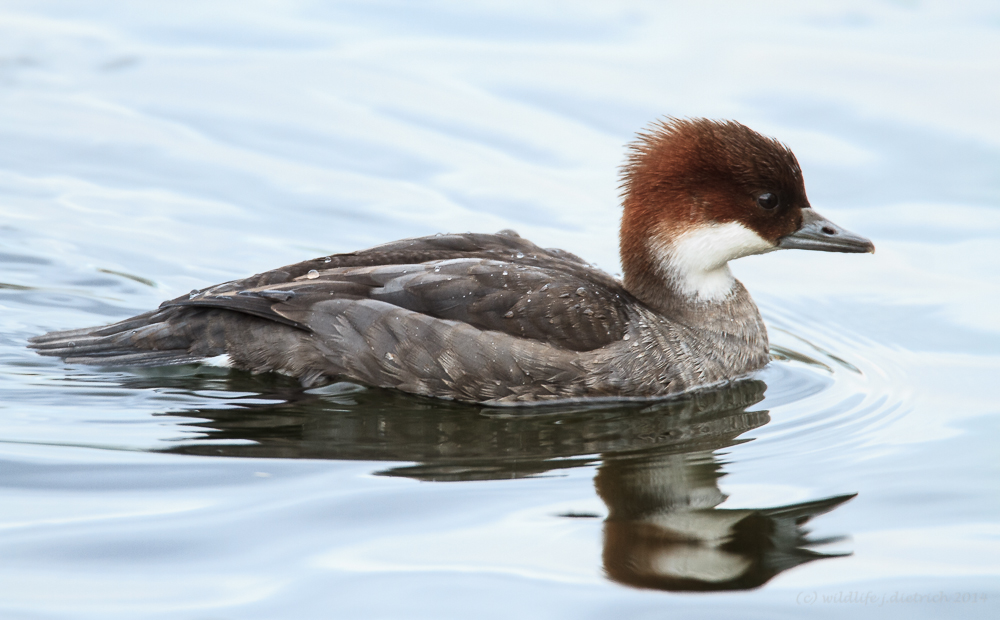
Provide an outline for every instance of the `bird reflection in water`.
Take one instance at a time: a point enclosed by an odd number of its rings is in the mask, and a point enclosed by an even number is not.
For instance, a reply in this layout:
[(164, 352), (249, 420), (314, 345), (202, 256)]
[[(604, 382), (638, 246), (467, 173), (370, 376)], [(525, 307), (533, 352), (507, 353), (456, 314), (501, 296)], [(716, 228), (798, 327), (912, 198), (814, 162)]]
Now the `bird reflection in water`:
[(636, 458), (610, 458), (599, 467), (595, 484), (609, 511), (604, 528), (604, 567), (608, 576), (619, 583), (638, 587), (680, 591), (704, 591), (750, 589), (760, 586), (782, 571), (807, 562), (836, 555), (815, 552), (807, 547), (840, 539), (810, 540), (802, 526), (814, 516), (830, 511), (855, 495), (846, 495), (767, 509), (718, 509), (726, 497), (718, 488), (719, 465), (709, 450), (676, 454), (659, 454)]
[[(767, 412), (747, 410), (763, 399), (765, 383), (749, 379), (717, 390), (694, 393), (683, 399), (641, 404), (570, 405), (528, 409), (483, 408), (422, 399), (392, 392), (337, 385), (318, 395), (276, 385), (275, 394), (255, 396), (244, 406), (195, 411), (204, 434), (170, 450), (179, 453), (235, 457), (265, 457), (408, 462), (377, 473), (431, 481), (494, 480), (544, 475), (555, 470), (598, 464), (595, 485), (609, 512), (604, 524), (603, 568), (610, 579), (629, 586), (676, 591), (714, 591), (747, 589), (760, 586), (778, 574), (803, 563), (835, 556), (810, 549), (839, 539), (810, 539), (804, 526), (811, 518), (834, 509), (854, 496), (844, 495), (791, 505), (757, 509), (718, 509), (726, 497), (717, 486), (722, 473), (716, 451), (747, 441), (739, 436), (770, 421)], [(260, 389), (260, 380), (231, 373), (225, 387), (232, 391)], [(190, 390), (195, 376), (177, 377), (178, 386)], [(162, 388), (164, 376), (155, 381)]]

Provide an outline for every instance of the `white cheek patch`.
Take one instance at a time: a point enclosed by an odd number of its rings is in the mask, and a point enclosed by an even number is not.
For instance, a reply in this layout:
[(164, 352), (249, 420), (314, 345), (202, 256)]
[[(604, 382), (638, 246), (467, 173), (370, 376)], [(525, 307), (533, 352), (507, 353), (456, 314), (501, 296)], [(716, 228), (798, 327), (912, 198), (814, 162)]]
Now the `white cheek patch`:
[(729, 295), (735, 281), (728, 266), (728, 261), (741, 257), (770, 252), (779, 248), (736, 221), (723, 224), (707, 224), (670, 239), (665, 236), (654, 237), (651, 241), (650, 248), (664, 278), (673, 284), (683, 294), (702, 301), (720, 301)]

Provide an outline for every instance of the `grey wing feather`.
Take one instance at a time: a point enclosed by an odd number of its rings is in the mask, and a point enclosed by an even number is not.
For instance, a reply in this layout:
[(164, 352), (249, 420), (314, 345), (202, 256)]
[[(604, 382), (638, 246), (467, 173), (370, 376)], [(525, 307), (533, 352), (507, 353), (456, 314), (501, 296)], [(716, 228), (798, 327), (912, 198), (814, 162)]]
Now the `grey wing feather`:
[(498, 234), (478, 234), (474, 233), (439, 235), (396, 241), (360, 251), (320, 257), (205, 289), (200, 293), (222, 293), (231, 291), (262, 288), (294, 281), (312, 270), (323, 270), (344, 267), (370, 267), (384, 265), (416, 264), (458, 258), (479, 258), (504, 261), (515, 259), (520, 264), (535, 266), (557, 264), (563, 271), (586, 273), (610, 285), (616, 282), (613, 278), (593, 268), (574, 254), (556, 249), (544, 249), (520, 237), (512, 231), (504, 231)]
[(432, 317), (464, 323), (482, 330), (496, 331), (577, 351), (592, 350), (621, 339), (626, 329), (627, 318), (621, 304), (626, 293), (619, 287), (609, 288), (575, 275), (512, 263), (472, 258), (427, 263), (326, 269), (309, 278), (259, 289), (206, 293), (165, 303), (164, 307), (183, 306), (223, 308), (272, 320), (302, 329), (316, 331), (303, 318), (315, 304), (332, 299), (354, 300), (371, 299)]
[(543, 249), (509, 233), (493, 235), (474, 234), (437, 236), (398, 241), (364, 251), (315, 259), (249, 278), (213, 287), (163, 303), (161, 307), (185, 306), (221, 308), (256, 316), (306, 330), (310, 329), (299, 317), (315, 304), (328, 299), (374, 299), (436, 318), (458, 321), (485, 330), (497, 331), (577, 351), (592, 350), (621, 339), (628, 323), (622, 304), (629, 296), (618, 281), (569, 253)]

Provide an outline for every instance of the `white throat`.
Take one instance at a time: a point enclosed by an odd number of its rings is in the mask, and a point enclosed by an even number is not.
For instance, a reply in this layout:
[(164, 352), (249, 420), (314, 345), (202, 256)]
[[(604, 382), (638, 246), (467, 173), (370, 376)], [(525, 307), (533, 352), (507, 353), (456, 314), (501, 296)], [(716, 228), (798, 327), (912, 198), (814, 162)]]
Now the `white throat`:
[(677, 291), (692, 299), (704, 302), (722, 301), (732, 293), (735, 281), (727, 262), (740, 257), (769, 252), (779, 248), (736, 221), (723, 224), (706, 224), (685, 232), (678, 236), (656, 235), (650, 240), (650, 249), (663, 278), (671, 283)]

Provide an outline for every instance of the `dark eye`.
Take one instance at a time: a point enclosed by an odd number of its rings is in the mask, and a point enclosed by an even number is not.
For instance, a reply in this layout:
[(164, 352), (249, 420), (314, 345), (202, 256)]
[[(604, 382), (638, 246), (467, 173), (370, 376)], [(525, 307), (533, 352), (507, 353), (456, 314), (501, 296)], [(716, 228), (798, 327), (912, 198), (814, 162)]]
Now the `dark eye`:
[(761, 207), (768, 210), (776, 208), (779, 203), (779, 199), (777, 195), (773, 193), (763, 193), (757, 197), (757, 204)]

